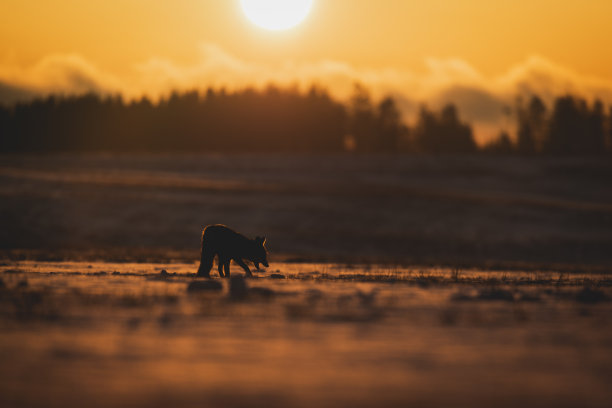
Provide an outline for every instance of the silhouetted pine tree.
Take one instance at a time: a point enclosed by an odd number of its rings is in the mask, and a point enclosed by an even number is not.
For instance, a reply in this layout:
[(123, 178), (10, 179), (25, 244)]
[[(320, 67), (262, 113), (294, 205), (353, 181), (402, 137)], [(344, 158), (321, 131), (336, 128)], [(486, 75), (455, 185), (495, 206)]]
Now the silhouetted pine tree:
[(572, 96), (565, 96), (556, 99), (548, 129), (548, 133), (544, 148), (545, 152), (556, 154), (596, 154), (604, 152), (605, 139), (604, 126), (605, 116), (603, 112), (603, 104), (596, 102), (591, 110), (584, 99), (578, 99)]
[(420, 112), (418, 121), (414, 131), (414, 142), (418, 150), (427, 153), (474, 153), (477, 149), (476, 144), (474, 140), (472, 130), (470, 126), (460, 121), (456, 107), (451, 104), (444, 107), (441, 112), (437, 114), (428, 110), (426, 107), (422, 107)]
[(395, 152), (399, 150), (400, 142), (402, 139), (407, 137), (408, 129), (402, 122), (401, 115), (397, 107), (393, 98), (387, 97), (379, 103), (377, 111), (377, 136), (374, 150), (386, 152)]
[(546, 108), (542, 100), (537, 96), (532, 96), (526, 108), (519, 99), (517, 105), (518, 132), (517, 134), (517, 152), (524, 154), (532, 154), (541, 151), (545, 142), (546, 132)]

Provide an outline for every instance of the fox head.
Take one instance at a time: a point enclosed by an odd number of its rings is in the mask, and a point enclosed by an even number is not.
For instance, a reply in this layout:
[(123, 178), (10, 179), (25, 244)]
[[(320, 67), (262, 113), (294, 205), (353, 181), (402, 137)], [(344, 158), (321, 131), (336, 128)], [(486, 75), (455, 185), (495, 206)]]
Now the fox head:
[(265, 247), (266, 239), (265, 237), (261, 237), (257, 236), (254, 241), (256, 245), (254, 256), (252, 260), (256, 268), (259, 269), (259, 263), (263, 264), (265, 267), (269, 267), (267, 259), (267, 251)]

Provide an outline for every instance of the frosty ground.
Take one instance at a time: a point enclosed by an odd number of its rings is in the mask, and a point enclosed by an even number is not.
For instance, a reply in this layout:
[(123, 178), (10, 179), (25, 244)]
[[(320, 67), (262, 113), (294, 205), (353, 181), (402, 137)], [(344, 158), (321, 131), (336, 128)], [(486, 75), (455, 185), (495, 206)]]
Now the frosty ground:
[[(225, 407), (251, 405), (275, 407), (402, 406), (513, 407), (518, 406), (605, 407), (612, 398), (612, 280), (606, 274), (405, 267), (351, 264), (275, 263), (265, 272), (256, 272), (256, 278), (227, 280), (195, 278), (196, 263), (130, 263), (5, 261), (0, 268), (0, 405), (4, 407), (122, 406), (143, 407)], [(233, 276), (243, 275), (234, 265)]]

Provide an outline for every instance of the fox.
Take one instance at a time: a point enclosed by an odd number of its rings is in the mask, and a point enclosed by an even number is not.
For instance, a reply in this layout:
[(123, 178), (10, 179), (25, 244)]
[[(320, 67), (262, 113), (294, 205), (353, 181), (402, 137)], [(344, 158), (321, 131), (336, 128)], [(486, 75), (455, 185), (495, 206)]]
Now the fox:
[(206, 226), (202, 232), (201, 247), (201, 258), (197, 276), (210, 277), (214, 257), (218, 256), (218, 270), (220, 277), (230, 278), (230, 263), (232, 259), (243, 269), (248, 277), (253, 276), (249, 268), (243, 259), (249, 260), (254, 263), (256, 269), (259, 269), (259, 264), (263, 264), (266, 268), (269, 266), (267, 258), (266, 242), (266, 238), (257, 236), (255, 239), (250, 239), (226, 226), (219, 224)]

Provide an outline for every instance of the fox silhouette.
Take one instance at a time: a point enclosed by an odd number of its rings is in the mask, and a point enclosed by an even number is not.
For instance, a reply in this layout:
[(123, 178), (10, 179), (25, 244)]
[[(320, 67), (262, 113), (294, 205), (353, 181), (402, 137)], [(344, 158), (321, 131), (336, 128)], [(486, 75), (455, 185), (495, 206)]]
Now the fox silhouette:
[(224, 225), (217, 224), (205, 227), (202, 234), (201, 259), (197, 274), (199, 276), (210, 277), (210, 270), (212, 269), (214, 256), (218, 256), (218, 270), (220, 277), (230, 277), (230, 263), (233, 259), (237, 264), (243, 268), (247, 276), (252, 276), (250, 269), (242, 259), (252, 261), (258, 270), (260, 263), (267, 267), (269, 266), (267, 259), (267, 251), (265, 247), (266, 237), (257, 237), (254, 239), (250, 239), (239, 233)]

